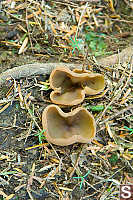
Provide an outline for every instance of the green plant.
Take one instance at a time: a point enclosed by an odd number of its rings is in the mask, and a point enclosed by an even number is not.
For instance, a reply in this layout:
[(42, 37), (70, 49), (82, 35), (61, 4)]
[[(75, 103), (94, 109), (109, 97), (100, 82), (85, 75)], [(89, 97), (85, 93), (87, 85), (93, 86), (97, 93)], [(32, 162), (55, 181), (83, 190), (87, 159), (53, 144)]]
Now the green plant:
[(75, 35), (74, 41), (71, 37), (70, 39), (72, 43), (69, 44), (73, 47), (72, 53), (74, 53), (74, 52), (76, 48), (80, 51), (81, 51), (83, 47), (83, 42), (85, 42), (81, 39), (77, 39)]
[(72, 177), (75, 179), (81, 179), (80, 185), (80, 189), (81, 191), (82, 187), (84, 180), (88, 175), (88, 173), (89, 175), (91, 171), (89, 169), (88, 171), (84, 176), (78, 177)]
[(130, 131), (129, 135), (132, 135), (133, 133), (133, 129), (131, 128), (126, 127), (128, 126), (124, 126), (124, 128)]
[(40, 90), (44, 90), (45, 91), (49, 90), (49, 84), (46, 80), (46, 82), (42, 82), (41, 80), (40, 84), (35, 84), (41, 88)]
[(107, 47), (105, 42), (104, 41), (105, 34), (92, 32), (91, 31), (87, 33), (85, 37), (85, 40), (88, 45), (89, 49), (90, 47), (91, 54), (95, 56), (99, 56), (105, 54), (105, 51)]
[(116, 154), (112, 154), (108, 159), (110, 164), (114, 165), (115, 164), (117, 163), (118, 159), (118, 155)]
[[(90, 109), (91, 111), (98, 112), (102, 111), (106, 108), (105, 107), (104, 105), (98, 105), (94, 106), (87, 104), (85, 106), (86, 109)], [(112, 110), (112, 106), (110, 106), (109, 105), (108, 110)]]
[(45, 139), (45, 138), (44, 134), (45, 130), (43, 130), (34, 135), (37, 136), (38, 136), (39, 143), (42, 144), (44, 139)]

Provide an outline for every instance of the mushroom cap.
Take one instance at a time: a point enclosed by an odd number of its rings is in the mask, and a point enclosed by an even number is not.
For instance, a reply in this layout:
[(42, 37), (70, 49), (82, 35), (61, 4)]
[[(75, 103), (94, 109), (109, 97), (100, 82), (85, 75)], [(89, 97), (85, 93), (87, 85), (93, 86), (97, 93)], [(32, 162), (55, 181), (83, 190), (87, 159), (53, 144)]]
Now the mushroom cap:
[(69, 91), (62, 94), (59, 92), (55, 90), (51, 92), (50, 97), (51, 101), (56, 104), (68, 105), (70, 106), (79, 104), (84, 100), (85, 96), (85, 91), (83, 89), (79, 88), (75, 89), (77, 88), (74, 88)]
[(71, 71), (71, 70), (65, 67), (57, 67), (51, 72), (49, 82), (50, 80), (50, 85), (53, 90), (55, 90), (51, 93), (50, 97), (52, 102), (56, 104), (69, 105), (76, 105), (80, 103), (84, 100), (85, 96), (85, 94), (89, 95), (93, 95), (97, 94), (103, 90), (105, 86), (104, 80), (104, 76), (100, 74), (96, 73), (92, 73), (86, 70), (87, 71), (77, 70)]
[(82, 82), (83, 83), (81, 83), (84, 88), (85, 92), (85, 94), (90, 95), (94, 95), (99, 93), (104, 89), (105, 85), (104, 75), (97, 73), (93, 73), (87, 70), (78, 69), (74, 69), (73, 72), (79, 74), (87, 74), (87, 78), (86, 75), (84, 79)]
[(46, 133), (46, 139), (50, 142), (54, 144), (62, 146), (66, 146), (77, 142), (83, 143), (87, 143), (91, 141), (91, 139), (95, 136), (96, 130), (96, 126), (94, 118), (85, 108), (81, 107), (79, 107), (68, 113), (64, 113), (57, 105), (48, 105), (44, 110), (42, 114), (42, 126)]

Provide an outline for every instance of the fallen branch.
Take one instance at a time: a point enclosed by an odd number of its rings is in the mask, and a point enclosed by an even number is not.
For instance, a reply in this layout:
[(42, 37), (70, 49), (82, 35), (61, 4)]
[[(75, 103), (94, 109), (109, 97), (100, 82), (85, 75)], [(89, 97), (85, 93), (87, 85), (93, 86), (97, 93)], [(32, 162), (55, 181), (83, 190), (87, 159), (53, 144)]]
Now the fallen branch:
[(0, 86), (4, 84), (7, 79), (10, 78), (19, 79), (25, 77), (29, 77), (35, 75), (43, 75), (50, 74), (52, 70), (58, 66), (64, 66), (71, 69), (78, 68), (78, 69), (82, 69), (82, 64), (65, 63), (35, 63), (33, 64), (28, 64), (17, 67), (15, 67), (4, 72), (0, 74)]
[(133, 54), (133, 46), (129, 46), (131, 47), (128, 47), (122, 50), (120, 53), (109, 56), (104, 58), (98, 59), (97, 60), (98, 64), (104, 66), (109, 66), (117, 64), (120, 62), (122, 64), (125, 62), (129, 62), (130, 59)]

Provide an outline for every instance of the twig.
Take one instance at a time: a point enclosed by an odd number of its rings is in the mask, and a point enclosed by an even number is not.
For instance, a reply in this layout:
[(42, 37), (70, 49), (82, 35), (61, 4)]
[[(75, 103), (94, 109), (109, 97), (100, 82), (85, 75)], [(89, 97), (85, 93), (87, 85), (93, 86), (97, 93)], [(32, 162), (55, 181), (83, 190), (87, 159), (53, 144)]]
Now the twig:
[(88, 5), (88, 2), (87, 2), (81, 14), (78, 24), (75, 36), (76, 40), (77, 38), (78, 31), (81, 21), (81, 20)]
[(4, 72), (0, 74), (0, 86), (5, 83), (5, 81), (9, 78), (19, 79), (25, 77), (29, 77), (35, 75), (45, 75), (50, 74), (52, 70), (58, 66), (59, 67), (63, 66), (68, 68), (70, 69), (79, 68), (77, 69), (82, 69), (82, 64), (65, 63), (35, 63), (33, 64), (28, 64), (17, 67), (15, 67)]
[[(26, 7), (26, 24), (29, 38), (32, 51), (33, 55), (34, 54), (32, 42), (31, 38), (30, 34), (31, 35), (29, 28), (28, 16), (27, 18), (28, 14), (27, 15), (28, 11)], [(28, 4), (26, 0), (26, 5), (28, 5)]]
[(109, 117), (103, 121), (99, 123), (100, 125), (110, 120), (123, 113), (127, 111), (128, 110), (133, 109), (133, 105), (128, 107), (124, 109), (123, 109), (120, 111)]
[(132, 2), (130, 6), (130, 3), (126, 0), (123, 1), (132, 9), (133, 9), (133, 7)]
[(80, 158), (80, 156), (82, 152), (85, 145), (83, 145), (85, 144), (81, 145), (80, 150), (77, 156), (76, 163), (75, 161), (74, 167), (71, 173), (70, 174), (70, 179), (72, 177), (78, 165)]
[[(96, 121), (96, 123), (98, 123), (104, 115), (107, 110), (109, 107), (109, 105), (110, 107), (112, 103), (119, 97), (120, 93), (118, 93), (106, 107), (100, 116)], [(130, 63), (130, 72), (126, 82), (124, 86), (121, 90), (121, 94), (123, 92), (127, 85), (131, 77), (133, 66), (133, 56), (131, 56)], [(122, 113), (120, 113), (120, 112), (115, 114), (112, 116), (116, 116)], [(108, 122), (107, 118), (105, 121), (104, 119), (104, 123), (107, 119)], [(121, 112), (123, 113), (123, 109)], [(108, 119), (110, 119), (109, 117)], [(111, 118), (112, 120), (112, 117)]]

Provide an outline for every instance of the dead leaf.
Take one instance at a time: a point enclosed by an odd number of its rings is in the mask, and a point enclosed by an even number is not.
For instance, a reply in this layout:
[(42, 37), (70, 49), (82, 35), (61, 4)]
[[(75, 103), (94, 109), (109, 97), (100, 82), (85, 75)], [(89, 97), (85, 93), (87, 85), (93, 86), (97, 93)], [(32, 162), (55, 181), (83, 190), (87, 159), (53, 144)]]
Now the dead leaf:
[(26, 37), (23, 42), (19, 50), (18, 54), (20, 54), (24, 52), (28, 43), (28, 37)]

